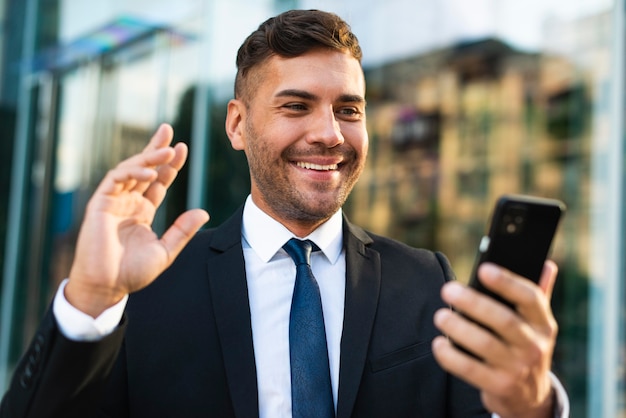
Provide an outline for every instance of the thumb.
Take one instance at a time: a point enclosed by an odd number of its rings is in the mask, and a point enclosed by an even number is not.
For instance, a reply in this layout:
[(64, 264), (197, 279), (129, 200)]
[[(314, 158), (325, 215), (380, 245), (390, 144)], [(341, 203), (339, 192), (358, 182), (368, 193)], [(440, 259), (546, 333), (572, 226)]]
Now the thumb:
[(558, 271), (557, 265), (551, 260), (547, 260), (544, 265), (544, 267), (538, 284), (548, 299), (551, 300), (552, 295)]
[(199, 209), (193, 209), (185, 212), (178, 217), (175, 221), (165, 232), (161, 238), (161, 242), (168, 254), (167, 266), (169, 266), (199, 229), (203, 225), (209, 220), (209, 215), (205, 210)]

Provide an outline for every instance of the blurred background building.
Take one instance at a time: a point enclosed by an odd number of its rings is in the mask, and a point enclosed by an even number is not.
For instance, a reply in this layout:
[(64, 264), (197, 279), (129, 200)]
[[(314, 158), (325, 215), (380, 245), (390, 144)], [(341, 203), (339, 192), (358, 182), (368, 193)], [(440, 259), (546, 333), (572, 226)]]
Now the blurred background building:
[(571, 395), (573, 417), (626, 417), (626, 343), (624, 192), (626, 11), (625, 0), (390, 0), (382, 3), (374, 0), (248, 0), (0, 0), (0, 288), (0, 394), (60, 281), (68, 274), (77, 232), (86, 202), (102, 175), (118, 161), (142, 148), (161, 121), (173, 124), (177, 138), (190, 144), (190, 161), (170, 193), (155, 223), (159, 231), (186, 207), (206, 207), (212, 215), (211, 225), (217, 224), (242, 203), (249, 189), (245, 157), (231, 149), (223, 130), (226, 102), (231, 98), (238, 44), (264, 19), (289, 8), (317, 8), (337, 12), (349, 22), (363, 44), (371, 145), (367, 169), (345, 208), (350, 219), (370, 229), (416, 245), (446, 252), (461, 281), (467, 278), (491, 206), (501, 193), (525, 193), (562, 199), (569, 206), (551, 255), (562, 267), (552, 303), (561, 328), (553, 366)]

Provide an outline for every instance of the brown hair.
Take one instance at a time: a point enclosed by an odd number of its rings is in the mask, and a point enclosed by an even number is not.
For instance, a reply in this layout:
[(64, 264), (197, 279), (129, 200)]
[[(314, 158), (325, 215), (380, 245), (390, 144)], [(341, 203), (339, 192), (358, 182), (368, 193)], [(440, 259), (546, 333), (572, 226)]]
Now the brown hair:
[(325, 48), (347, 52), (360, 62), (363, 55), (356, 36), (351, 32), (350, 26), (336, 14), (315, 10), (290, 10), (267, 20), (260, 25), (257, 30), (250, 34), (238, 50), (236, 62), (237, 68), (237, 74), (235, 82), (235, 97), (247, 97), (250, 87), (247, 78), (248, 73), (252, 68), (261, 64), (274, 55), (286, 58), (291, 58), (299, 56), (317, 48)]

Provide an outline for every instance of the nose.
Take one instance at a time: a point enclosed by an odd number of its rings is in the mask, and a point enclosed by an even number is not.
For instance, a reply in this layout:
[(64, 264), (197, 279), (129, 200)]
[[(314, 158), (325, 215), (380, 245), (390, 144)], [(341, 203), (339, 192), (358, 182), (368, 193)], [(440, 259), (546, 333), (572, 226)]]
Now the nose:
[(329, 108), (321, 110), (315, 114), (309, 128), (309, 133), (307, 137), (307, 142), (312, 144), (315, 143), (320, 143), (324, 145), (328, 148), (332, 148), (344, 143), (344, 139), (339, 121), (337, 119), (333, 108)]

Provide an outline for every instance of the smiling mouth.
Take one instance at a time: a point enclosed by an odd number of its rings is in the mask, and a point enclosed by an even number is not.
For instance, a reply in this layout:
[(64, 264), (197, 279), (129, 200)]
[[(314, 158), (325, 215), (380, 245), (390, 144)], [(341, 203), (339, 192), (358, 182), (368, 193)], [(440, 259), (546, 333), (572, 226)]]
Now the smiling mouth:
[(296, 162), (296, 165), (301, 168), (312, 170), (323, 171), (328, 171), (337, 170), (338, 168), (338, 164), (322, 165), (306, 162)]

